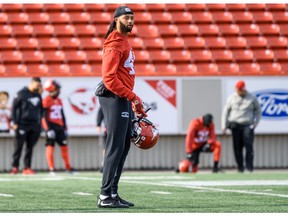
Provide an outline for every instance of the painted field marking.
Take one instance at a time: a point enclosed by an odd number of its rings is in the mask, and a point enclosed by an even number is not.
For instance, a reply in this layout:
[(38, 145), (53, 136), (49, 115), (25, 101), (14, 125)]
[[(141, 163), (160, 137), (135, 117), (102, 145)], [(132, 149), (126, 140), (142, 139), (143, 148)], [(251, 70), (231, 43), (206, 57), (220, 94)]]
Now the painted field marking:
[(160, 194), (164, 195), (168, 195), (173, 194), (171, 192), (161, 191), (150, 191), (150, 193)]
[(0, 194), (1, 197), (14, 197), (14, 195), (8, 194)]
[(73, 192), (74, 195), (78, 195), (87, 196), (95, 195), (94, 194), (81, 192)]
[(37, 177), (39, 178), (0, 178), (0, 182), (10, 182), (25, 181), (61, 181), (65, 180), (65, 178), (59, 177), (47, 177), (41, 178)]

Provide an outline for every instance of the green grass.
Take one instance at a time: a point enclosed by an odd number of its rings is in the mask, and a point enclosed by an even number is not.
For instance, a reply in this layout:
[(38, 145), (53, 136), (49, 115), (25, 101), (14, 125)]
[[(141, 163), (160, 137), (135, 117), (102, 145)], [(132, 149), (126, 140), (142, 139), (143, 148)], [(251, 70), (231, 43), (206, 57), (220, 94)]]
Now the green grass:
[[(49, 213), (54, 213), (58, 212), (67, 213), (71, 212), (80, 213), (118, 212), (139, 213), (190, 213), (194, 212), (199, 213), (225, 213), (229, 212), (238, 213), (254, 213), (258, 212), (269, 213), (274, 212), (279, 213), (288, 212), (288, 189), (287, 185), (276, 185), (275, 182), (267, 185), (258, 185), (259, 180), (267, 180), (288, 181), (288, 173), (280, 172), (257, 171), (251, 174), (240, 174), (233, 172), (214, 174), (201, 171), (197, 174), (177, 174), (173, 172), (130, 172), (128, 171), (123, 173), (123, 177), (120, 181), (119, 189), (119, 193), (123, 198), (135, 203), (135, 207), (127, 209), (100, 209), (96, 207), (96, 199), (100, 191), (101, 179), (101, 174), (96, 172), (82, 172), (78, 175), (69, 175), (64, 173), (60, 173), (55, 177), (49, 177), (47, 173), (42, 173), (29, 177), (25, 177), (21, 175), (12, 176), (8, 174), (0, 174), (0, 211), (7, 213), (13, 212), (34, 213), (42, 212)], [(236, 180), (243, 181), (256, 182), (256, 185), (230, 185), (226, 186), (220, 185), (210, 185), (210, 183), (215, 183), (219, 182), (230, 183)], [(87, 196), (74, 195), (73, 192), (80, 192), (94, 194)], [(10, 194), (14, 197), (3, 197), (1, 194)], [(196, 185), (205, 183), (209, 185), (194, 186)], [(168, 193), (164, 194), (155, 193), (155, 191)]]

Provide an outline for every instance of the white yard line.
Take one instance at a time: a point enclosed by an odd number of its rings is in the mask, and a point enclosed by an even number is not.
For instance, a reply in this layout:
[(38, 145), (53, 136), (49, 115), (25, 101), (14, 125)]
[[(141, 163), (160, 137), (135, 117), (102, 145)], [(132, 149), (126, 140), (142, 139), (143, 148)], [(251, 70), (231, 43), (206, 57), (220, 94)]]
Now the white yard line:
[(37, 177), (39, 178), (0, 178), (0, 182), (10, 182), (25, 181), (61, 181), (65, 180), (65, 178), (59, 177), (47, 177), (41, 178)]
[(0, 197), (14, 197), (14, 195), (8, 194), (0, 194)]
[(81, 192), (73, 192), (74, 195), (78, 195), (87, 196), (95, 195), (94, 194)]
[(168, 195), (173, 194), (171, 192), (161, 191), (150, 191), (150, 193), (152, 193), (164, 195)]

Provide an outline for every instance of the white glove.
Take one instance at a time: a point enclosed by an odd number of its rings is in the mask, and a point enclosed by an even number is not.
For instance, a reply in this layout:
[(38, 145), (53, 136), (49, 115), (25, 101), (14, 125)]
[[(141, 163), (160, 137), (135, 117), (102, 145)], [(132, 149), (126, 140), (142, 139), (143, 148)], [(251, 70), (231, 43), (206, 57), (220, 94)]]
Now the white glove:
[(47, 137), (51, 139), (55, 139), (56, 135), (54, 130), (50, 130), (48, 131), (47, 132)]

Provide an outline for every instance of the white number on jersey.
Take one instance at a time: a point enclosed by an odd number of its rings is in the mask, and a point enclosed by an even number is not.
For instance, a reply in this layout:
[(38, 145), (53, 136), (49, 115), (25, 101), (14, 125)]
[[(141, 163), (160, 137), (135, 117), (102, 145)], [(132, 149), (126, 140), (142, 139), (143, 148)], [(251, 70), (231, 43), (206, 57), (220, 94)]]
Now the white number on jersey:
[(132, 50), (130, 50), (129, 55), (129, 56), (125, 62), (124, 66), (125, 68), (129, 68), (130, 69), (129, 73), (130, 75), (134, 75), (135, 73), (134, 66), (134, 62), (135, 58), (134, 54)]
[(61, 105), (53, 105), (49, 108), (51, 109), (50, 114), (50, 119), (62, 119), (61, 111), (62, 107)]

